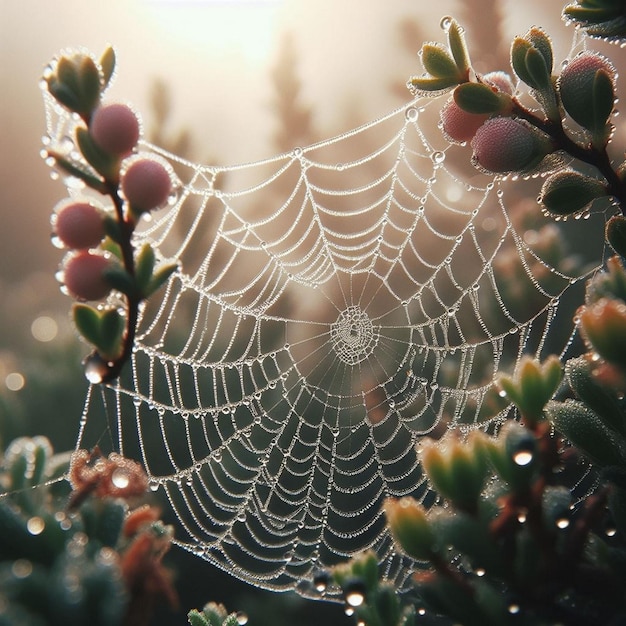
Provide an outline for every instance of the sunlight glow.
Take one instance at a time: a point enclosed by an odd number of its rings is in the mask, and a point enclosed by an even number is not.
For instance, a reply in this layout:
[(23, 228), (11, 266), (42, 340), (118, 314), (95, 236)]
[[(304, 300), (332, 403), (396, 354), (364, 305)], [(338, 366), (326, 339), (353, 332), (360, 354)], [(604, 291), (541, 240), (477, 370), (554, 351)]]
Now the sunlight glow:
[(149, 0), (146, 4), (163, 32), (177, 44), (184, 44), (213, 57), (241, 57), (248, 63), (261, 64), (269, 58), (274, 38), (274, 26), (281, 0), (185, 0), (181, 1), (165, 0)]

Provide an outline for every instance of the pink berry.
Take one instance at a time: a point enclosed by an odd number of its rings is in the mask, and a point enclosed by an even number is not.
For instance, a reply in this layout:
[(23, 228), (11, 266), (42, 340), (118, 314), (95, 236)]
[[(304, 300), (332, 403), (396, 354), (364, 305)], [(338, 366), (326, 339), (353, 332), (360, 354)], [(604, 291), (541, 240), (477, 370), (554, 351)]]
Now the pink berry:
[(111, 262), (102, 255), (86, 251), (80, 251), (66, 258), (63, 269), (64, 277), (64, 283), (71, 296), (79, 300), (91, 301), (103, 299), (111, 291), (111, 287), (104, 277), (104, 271), (111, 266)]
[(477, 114), (466, 112), (457, 105), (455, 101), (451, 99), (444, 106), (440, 113), (442, 124), (442, 129), (446, 137), (450, 142), (457, 143), (464, 143), (472, 139), (480, 126), (489, 118), (489, 114)]
[(587, 51), (578, 55), (567, 64), (560, 76), (558, 85), (562, 102), (567, 112), (576, 122), (586, 127), (593, 122), (593, 114), (596, 105), (593, 87), (597, 72), (601, 70), (607, 73), (614, 83), (615, 77), (615, 69), (606, 59), (595, 53)]
[(133, 162), (125, 171), (122, 176), (121, 185), (122, 190), (132, 209), (136, 213), (150, 211), (164, 204), (167, 200), (171, 190), (172, 183), (170, 175), (165, 166), (158, 161), (150, 158), (141, 158)]
[(471, 144), (473, 151), (473, 160), (477, 166), (489, 172), (498, 173), (520, 172), (530, 169), (541, 161), (545, 155), (552, 151), (552, 146), (548, 138), (539, 134), (520, 121), (509, 117), (498, 117), (487, 120), (478, 130)]
[(135, 113), (127, 105), (116, 103), (100, 106), (93, 114), (89, 128), (89, 132), (97, 145), (109, 154), (120, 157), (128, 155), (137, 144), (140, 134), (139, 122)]
[(54, 211), (53, 228), (56, 235), (65, 246), (71, 249), (83, 249), (97, 246), (105, 236), (103, 216), (100, 210), (92, 204), (87, 202), (74, 202), (70, 203), (64, 202)]

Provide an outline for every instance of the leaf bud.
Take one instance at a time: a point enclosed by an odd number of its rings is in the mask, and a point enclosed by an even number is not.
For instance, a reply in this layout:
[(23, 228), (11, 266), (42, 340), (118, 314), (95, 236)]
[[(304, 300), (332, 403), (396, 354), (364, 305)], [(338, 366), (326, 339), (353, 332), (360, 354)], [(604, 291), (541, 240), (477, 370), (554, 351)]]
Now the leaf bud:
[(606, 263), (607, 269), (595, 275), (589, 283), (587, 287), (586, 300), (587, 305), (592, 304), (604, 298), (616, 299), (626, 303), (626, 270), (619, 256), (612, 256)]
[(623, 257), (626, 257), (626, 218), (621, 215), (614, 215), (607, 221), (605, 234), (608, 242), (616, 253)]
[(436, 539), (423, 506), (411, 497), (406, 496), (399, 499), (391, 498), (386, 499), (383, 506), (393, 538), (405, 553), (419, 560), (429, 560), (435, 551)]
[(552, 401), (547, 405), (546, 410), (548, 417), (557, 430), (594, 462), (602, 466), (619, 465), (626, 463), (626, 443), (623, 437), (607, 426), (591, 409), (581, 402), (569, 399), (563, 402)]
[(454, 432), (450, 430), (450, 434), (437, 441), (433, 440), (424, 440), (420, 452), (423, 467), (434, 488), (443, 496), (452, 502), (454, 506), (462, 510), (474, 511), (479, 497), (482, 491), (488, 468), (487, 461), (483, 448), (477, 440), (487, 436), (478, 431), (473, 432), (465, 442), (460, 441)]
[(87, 119), (99, 102), (102, 85), (101, 69), (89, 55), (80, 52), (69, 55), (63, 55), (58, 59), (55, 69), (46, 79), (49, 92), (63, 106)]
[(497, 383), (509, 400), (515, 404), (526, 422), (533, 424), (542, 419), (544, 406), (551, 399), (561, 383), (563, 373), (561, 364), (557, 356), (551, 355), (542, 363), (529, 356), (524, 356), (517, 366), (514, 376), (502, 375), (498, 377)]
[(543, 91), (551, 88), (551, 76), (553, 60), (550, 40), (541, 29), (533, 28), (523, 37), (517, 37), (513, 42), (511, 50), (511, 63), (515, 73), (526, 84), (536, 91)]
[(499, 476), (515, 491), (522, 491), (527, 489), (534, 476), (537, 465), (537, 444), (533, 433), (516, 421), (511, 420), (504, 425), (498, 434), (497, 445), (486, 448), (490, 460)]
[(561, 216), (566, 216), (581, 212), (595, 200), (608, 195), (608, 191), (605, 185), (598, 179), (589, 177), (572, 170), (562, 170), (553, 174), (544, 182), (540, 194), (540, 201), (551, 214)]

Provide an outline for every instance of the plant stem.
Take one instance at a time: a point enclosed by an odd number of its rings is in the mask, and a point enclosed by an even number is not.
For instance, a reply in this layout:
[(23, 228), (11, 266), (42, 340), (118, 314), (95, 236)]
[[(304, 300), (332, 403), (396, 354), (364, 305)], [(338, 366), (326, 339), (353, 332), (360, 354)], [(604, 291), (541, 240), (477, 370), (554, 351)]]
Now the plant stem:
[[(110, 382), (119, 376), (123, 367), (130, 357), (135, 340), (141, 297), (136, 294), (125, 294), (127, 307), (126, 328), (124, 335), (122, 352), (118, 357), (108, 363), (106, 371), (102, 378), (102, 383)], [(124, 215), (123, 202), (119, 194), (118, 184), (106, 180), (105, 184), (108, 196), (112, 199), (121, 234), (119, 244), (122, 254), (122, 259), (125, 271), (133, 278), (135, 273), (134, 249), (132, 243), (132, 237), (135, 225), (131, 218), (126, 219)]]
[(512, 113), (548, 135), (554, 142), (555, 150), (562, 150), (578, 160), (593, 166), (602, 174), (608, 184), (608, 192), (618, 200), (622, 214), (626, 215), (626, 183), (622, 181), (613, 167), (605, 147), (600, 148), (594, 147), (591, 143), (587, 146), (582, 146), (569, 137), (560, 121), (554, 121), (540, 118), (514, 98)]

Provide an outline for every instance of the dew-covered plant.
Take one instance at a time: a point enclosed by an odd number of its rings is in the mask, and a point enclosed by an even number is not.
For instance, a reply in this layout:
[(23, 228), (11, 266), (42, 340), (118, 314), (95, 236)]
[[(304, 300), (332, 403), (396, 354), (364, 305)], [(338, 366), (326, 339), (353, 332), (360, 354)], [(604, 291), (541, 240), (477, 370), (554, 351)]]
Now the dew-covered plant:
[[(13, 440), (0, 459), (0, 596), (0, 623), (4, 626), (86, 624), (106, 626), (140, 626), (150, 623), (156, 604), (163, 601), (176, 605), (177, 599), (170, 572), (161, 562), (170, 547), (173, 529), (161, 522), (159, 509), (145, 503), (148, 480), (140, 465), (117, 454), (104, 457), (98, 452), (78, 451), (71, 455), (53, 455), (49, 441), (45, 437), (23, 438)], [(71, 487), (71, 492), (57, 479), (67, 474)]]
[[(588, 352), (563, 364), (554, 356), (543, 362), (523, 357), (513, 375), (499, 376), (500, 393), (514, 405), (518, 419), (508, 421), (494, 434), (448, 432), (442, 439), (427, 441), (419, 449), (423, 468), (442, 501), (428, 510), (410, 497), (386, 500), (384, 511), (397, 548), (417, 561), (411, 592), (388, 600), (386, 583), (380, 582), (372, 554), (335, 569), (334, 580), (343, 587), (345, 600), (360, 624), (414, 624), (425, 614), (446, 623), (474, 625), (525, 624), (617, 624), (626, 621), (626, 273), (621, 259), (626, 253), (626, 161), (615, 166), (610, 152), (615, 120), (616, 70), (607, 58), (585, 49), (555, 73), (551, 39), (538, 27), (515, 39), (510, 50), (513, 75), (539, 108), (526, 107), (509, 74), (493, 73), (481, 75), (473, 71), (461, 28), (452, 18), (443, 18), (449, 45), (425, 44), (420, 54), (426, 73), (410, 80), (409, 87), (415, 94), (453, 91), (441, 112), (441, 129), (449, 141), (470, 146), (469, 158), (478, 169), (503, 176), (546, 175), (538, 201), (546, 214), (558, 220), (610, 207), (605, 239), (617, 254), (587, 285), (585, 302), (575, 320)], [(610, 0), (582, 0), (564, 8), (564, 17), (589, 35), (620, 42), (626, 37), (625, 2)], [(356, 585), (362, 591), (356, 604), (351, 594)]]
[[(145, 244), (136, 251), (132, 236), (141, 217), (165, 204), (172, 190), (173, 176), (169, 166), (157, 159), (140, 154), (137, 149), (141, 134), (140, 120), (131, 107), (123, 103), (107, 102), (103, 99), (115, 68), (115, 53), (108, 47), (98, 61), (88, 54), (79, 52), (60, 56), (48, 69), (44, 80), (52, 97), (81, 121), (71, 139), (89, 167), (83, 167), (66, 155), (49, 150), (43, 152), (49, 163), (82, 183), (91, 194), (62, 201), (53, 211), (52, 224), (56, 242), (69, 251), (63, 262), (59, 277), (69, 295), (78, 301), (72, 311), (74, 323), (80, 334), (95, 350), (85, 361), (85, 372), (91, 383), (108, 382), (118, 377), (132, 350), (140, 307), (143, 301), (161, 287), (178, 266), (175, 262), (158, 262), (151, 244)], [(93, 307), (85, 302), (102, 301), (113, 292), (120, 294), (121, 304), (110, 298), (108, 303)]]

